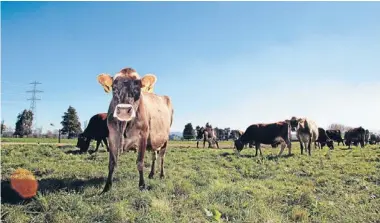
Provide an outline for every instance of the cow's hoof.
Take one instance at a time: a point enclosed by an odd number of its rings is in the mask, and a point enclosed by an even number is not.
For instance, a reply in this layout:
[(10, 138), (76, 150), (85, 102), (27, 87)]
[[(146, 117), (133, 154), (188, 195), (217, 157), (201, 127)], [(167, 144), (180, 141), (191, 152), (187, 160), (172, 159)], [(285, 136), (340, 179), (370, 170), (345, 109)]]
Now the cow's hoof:
[(165, 174), (160, 174), (160, 179), (164, 179), (165, 178)]
[(148, 177), (149, 179), (153, 179), (154, 178), (154, 174), (152, 173), (150, 173)]
[(140, 191), (144, 191), (148, 189), (146, 188), (145, 184), (139, 186)]
[(99, 195), (102, 195), (107, 192), (110, 191), (111, 187), (110, 185), (106, 185), (104, 189), (103, 190)]

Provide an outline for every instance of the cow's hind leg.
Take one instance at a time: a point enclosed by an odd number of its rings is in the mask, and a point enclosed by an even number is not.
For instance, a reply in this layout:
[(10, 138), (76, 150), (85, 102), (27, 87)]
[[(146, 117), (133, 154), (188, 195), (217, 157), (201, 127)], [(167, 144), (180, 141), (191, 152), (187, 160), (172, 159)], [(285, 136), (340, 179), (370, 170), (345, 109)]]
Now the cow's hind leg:
[(218, 149), (219, 149), (219, 147), (218, 140), (216, 140), (214, 141)]
[(307, 147), (309, 156), (311, 156), (311, 147), (312, 141), (310, 136), (307, 144)]
[(167, 141), (161, 149), (159, 153), (160, 159), (160, 177), (161, 179), (165, 177), (164, 164), (165, 152), (166, 154)]
[(304, 144), (302, 140), (302, 138), (300, 141), (300, 145), (301, 155), (303, 155), (304, 146), (302, 145)]
[(152, 151), (152, 158), (151, 171), (149, 175), (149, 179), (153, 179), (153, 177), (155, 173), (155, 163), (157, 159), (157, 151)]

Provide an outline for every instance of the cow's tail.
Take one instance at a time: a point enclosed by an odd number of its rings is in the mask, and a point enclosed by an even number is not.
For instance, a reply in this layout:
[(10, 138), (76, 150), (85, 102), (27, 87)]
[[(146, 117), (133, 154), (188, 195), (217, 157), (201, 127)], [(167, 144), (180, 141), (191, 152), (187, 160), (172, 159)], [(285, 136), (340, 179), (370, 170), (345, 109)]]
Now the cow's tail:
[(172, 126), (173, 120), (174, 110), (172, 107), (171, 111), (171, 115), (170, 128)]

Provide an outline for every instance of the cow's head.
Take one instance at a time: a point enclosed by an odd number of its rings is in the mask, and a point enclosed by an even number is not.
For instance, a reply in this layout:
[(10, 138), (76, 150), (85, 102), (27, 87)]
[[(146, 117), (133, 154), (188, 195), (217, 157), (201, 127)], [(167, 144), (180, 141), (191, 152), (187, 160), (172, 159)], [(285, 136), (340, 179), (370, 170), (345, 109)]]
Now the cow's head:
[(234, 144), (236, 148), (236, 154), (239, 155), (240, 155), (241, 150), (244, 148), (244, 144), (243, 143), (240, 139), (241, 138), (237, 139), (234, 141)]
[(333, 140), (329, 139), (327, 139), (326, 142), (327, 145), (332, 151), (334, 148)]
[(290, 120), (286, 120), (285, 122), (289, 123), (292, 131), (296, 131), (299, 127), (299, 126), (303, 124), (303, 119), (301, 118), (297, 118), (293, 116)]
[(141, 96), (141, 91), (148, 92), (153, 92), (153, 88), (155, 83), (157, 79), (155, 75), (151, 74), (146, 74), (141, 80), (138, 74), (134, 69), (130, 68), (126, 68), (117, 73), (113, 78), (108, 74), (100, 74), (97, 78), (99, 83), (103, 86), (104, 89), (108, 94), (112, 89), (113, 95), (110, 106), (111, 112), (113, 112), (113, 117), (120, 121), (130, 121), (136, 117), (136, 111), (138, 107)]
[(82, 134), (84, 133), (82, 133), (78, 135), (78, 139), (76, 147), (80, 149), (81, 152), (87, 152), (89, 147), (90, 141), (91, 140)]

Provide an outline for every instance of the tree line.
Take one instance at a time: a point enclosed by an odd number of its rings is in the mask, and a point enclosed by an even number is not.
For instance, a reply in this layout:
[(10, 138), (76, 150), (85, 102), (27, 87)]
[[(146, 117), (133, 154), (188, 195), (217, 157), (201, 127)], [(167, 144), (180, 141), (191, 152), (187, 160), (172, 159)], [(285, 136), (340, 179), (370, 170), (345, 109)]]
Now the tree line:
[[(22, 138), (31, 136), (33, 132), (32, 130), (32, 126), (34, 115), (32, 111), (27, 109), (22, 110), (17, 116), (17, 122), (16, 120), (14, 131), (10, 128), (5, 125), (3, 120), (1, 124), (1, 133), (3, 136), (5, 132), (11, 133), (12, 136)], [(58, 134), (65, 135), (70, 139), (75, 137), (82, 132), (81, 124), (79, 120), (78, 113), (77, 115), (76, 109), (71, 106), (69, 107), (62, 117), (62, 121), (59, 123), (63, 126), (58, 130)], [(56, 134), (50, 131), (49, 130), (46, 134), (47, 138)], [(34, 130), (38, 135), (42, 134), (42, 128)], [(50, 125), (54, 126), (53, 124)]]
[[(226, 128), (221, 128), (215, 127), (214, 129), (213, 127), (216, 136), (218, 140), (223, 140), (236, 139), (237, 137), (237, 130), (231, 130), (231, 128), (230, 127)], [(187, 140), (191, 140), (196, 138), (197, 136), (197, 132), (200, 128), (200, 126), (196, 126), (196, 127), (194, 130), (192, 123), (187, 123), (184, 128), (183, 133), (183, 139)]]

